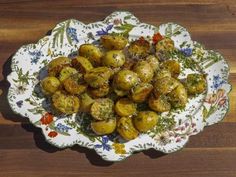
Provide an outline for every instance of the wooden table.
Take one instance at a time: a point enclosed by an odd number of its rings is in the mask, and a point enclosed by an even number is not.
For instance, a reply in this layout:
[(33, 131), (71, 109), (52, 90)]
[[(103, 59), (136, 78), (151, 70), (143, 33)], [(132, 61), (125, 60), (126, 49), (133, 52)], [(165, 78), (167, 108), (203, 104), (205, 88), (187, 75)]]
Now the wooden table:
[(201, 133), (196, 136), (192, 137), (186, 147), (182, 151), (167, 155), (151, 150), (135, 154), (124, 161), (116, 163), (105, 162), (99, 158), (94, 151), (85, 149), (77, 146), (63, 150), (60, 150), (46, 143), (39, 129), (35, 128), (29, 124), (28, 120), (15, 115), (10, 109), (7, 102), (6, 96), (9, 85), (6, 80), (6, 77), (10, 71), (11, 56), (22, 44), (34, 43), (43, 36), (59, 22), (69, 18), (75, 18), (87, 23), (101, 20), (115, 10), (127, 10), (133, 13), (142, 21), (156, 25), (171, 21), (178, 23), (186, 27), (192, 35), (193, 40), (203, 43), (208, 49), (212, 49), (218, 51), (224, 55), (228, 62), (231, 68), (230, 81), (234, 88), (236, 84), (236, 7), (235, 0), (200, 0), (196, 1), (180, 0), (161, 0), (158, 2), (154, 0), (139, 0), (133, 1), (123, 0), (119, 2), (100, 0), (89, 1), (85, 0), (78, 1), (74, 0), (63, 0), (57, 1), (42, 0), (38, 1), (30, 0), (0, 0), (0, 88), (3, 92), (0, 99), (0, 177), (7, 177), (11, 176), (23, 177), (46, 176), (54, 177), (65, 176), (81, 176), (85, 177), (90, 176), (145, 176), (149, 177), (153, 176), (164, 177), (198, 177), (202, 176), (207, 177), (236, 177), (236, 105), (235, 103), (236, 91), (233, 89), (230, 95), (230, 110), (224, 121), (218, 124), (207, 128)]

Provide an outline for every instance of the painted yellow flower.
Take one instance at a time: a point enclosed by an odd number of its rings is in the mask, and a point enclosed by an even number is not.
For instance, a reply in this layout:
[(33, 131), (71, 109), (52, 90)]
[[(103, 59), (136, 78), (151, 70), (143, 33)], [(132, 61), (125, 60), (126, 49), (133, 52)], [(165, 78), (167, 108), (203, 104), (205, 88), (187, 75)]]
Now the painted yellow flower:
[(112, 146), (114, 149), (116, 154), (126, 154), (125, 147), (125, 145), (120, 143), (113, 143)]

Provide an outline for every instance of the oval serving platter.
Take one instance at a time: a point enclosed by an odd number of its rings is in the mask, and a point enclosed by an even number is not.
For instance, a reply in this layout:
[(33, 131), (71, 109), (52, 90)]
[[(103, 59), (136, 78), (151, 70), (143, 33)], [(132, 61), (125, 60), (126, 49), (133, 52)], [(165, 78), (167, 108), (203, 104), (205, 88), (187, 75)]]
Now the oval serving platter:
[[(152, 148), (165, 153), (172, 153), (184, 147), (190, 136), (195, 135), (202, 131), (204, 127), (218, 122), (222, 120), (227, 112), (229, 107), (229, 99), (228, 95), (232, 86), (228, 83), (229, 67), (222, 55), (211, 50), (207, 50), (199, 43), (191, 40), (189, 32), (183, 27), (177, 24), (171, 23), (162, 24), (159, 26), (155, 26), (140, 22), (136, 17), (129, 12), (122, 11), (113, 13), (101, 21), (85, 25), (86, 24), (74, 19), (67, 20), (56, 25), (49, 36), (45, 36), (36, 43), (23, 46), (16, 52), (12, 59), (12, 72), (7, 78), (11, 85), (8, 94), (8, 100), (11, 107), (14, 112), (28, 118), (31, 123), (37, 127), (41, 128), (43, 134), (47, 142), (57, 147), (62, 148), (70, 147), (76, 144), (90, 149), (94, 149), (104, 160), (111, 161), (119, 161), (126, 158), (136, 151), (140, 151)], [(184, 78), (188, 73), (203, 73), (207, 75), (207, 91), (203, 94), (197, 96), (190, 99), (184, 110), (174, 110), (169, 113), (162, 114), (158, 124), (155, 128), (147, 133), (139, 135), (136, 139), (126, 142), (120, 139), (118, 135), (114, 133), (108, 136), (95, 136), (89, 133), (90, 117), (84, 114), (64, 115), (54, 115), (50, 107), (50, 102), (41, 95), (39, 91), (39, 82), (45, 75), (44, 68), (52, 59), (61, 56), (67, 56), (71, 57), (75, 56), (80, 45), (86, 43), (92, 43), (97, 44), (101, 35), (113, 33), (117, 33), (128, 36), (129, 40), (137, 39), (142, 36), (152, 41), (152, 36), (159, 32), (161, 35), (170, 37), (174, 42), (176, 47), (180, 52), (172, 55), (182, 64), (182, 69), (180, 77)]]

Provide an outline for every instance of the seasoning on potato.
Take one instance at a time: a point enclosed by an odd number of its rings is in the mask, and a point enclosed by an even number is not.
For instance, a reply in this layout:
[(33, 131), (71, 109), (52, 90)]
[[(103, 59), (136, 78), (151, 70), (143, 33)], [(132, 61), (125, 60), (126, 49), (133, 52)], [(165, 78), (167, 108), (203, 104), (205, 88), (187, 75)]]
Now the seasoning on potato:
[(135, 114), (137, 110), (136, 109), (137, 105), (129, 99), (127, 98), (122, 98), (118, 100), (115, 105), (115, 112), (120, 116), (130, 116)]

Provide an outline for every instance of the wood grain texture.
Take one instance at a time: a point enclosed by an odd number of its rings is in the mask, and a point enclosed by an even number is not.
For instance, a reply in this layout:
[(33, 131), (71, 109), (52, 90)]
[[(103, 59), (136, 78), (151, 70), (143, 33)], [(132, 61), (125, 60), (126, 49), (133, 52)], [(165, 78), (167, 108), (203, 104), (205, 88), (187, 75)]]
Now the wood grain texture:
[[(4, 90), (0, 98), (0, 176), (7, 177), (30, 177), (49, 176), (53, 177), (66, 176), (81, 176), (85, 177), (92, 176), (133, 176), (186, 177), (190, 176), (197, 177), (201, 176), (206, 177), (236, 177), (236, 98), (236, 92), (234, 88), (236, 85), (236, 5), (235, 0), (198, 0), (194, 1), (184, 0), (144, 0), (137, 0), (133, 1), (121, 0), (117, 1), (109, 0), (90, 0), (66, 0), (51, 1), (47, 0), (0, 0), (0, 89)], [(230, 75), (229, 80), (233, 87), (233, 89), (230, 94), (230, 110), (223, 122), (206, 128), (202, 133), (192, 137), (186, 147), (181, 151), (169, 155), (165, 155), (154, 150), (150, 150), (136, 154), (122, 162), (117, 163), (105, 162), (98, 157), (95, 152), (87, 149), (76, 146), (65, 150), (60, 150), (46, 143), (40, 129), (35, 128), (27, 122), (28, 120), (12, 113), (7, 103), (6, 96), (9, 85), (6, 81), (6, 77), (10, 72), (11, 57), (20, 46), (30, 43), (34, 43), (43, 36), (58, 23), (69, 18), (74, 18), (87, 23), (93, 22), (101, 20), (112, 12), (118, 10), (126, 10), (131, 12), (142, 21), (150, 24), (157, 25), (171, 21), (178, 23), (186, 27), (192, 35), (192, 39), (198, 41), (206, 46), (206, 48), (218, 51), (225, 57), (230, 66)]]

